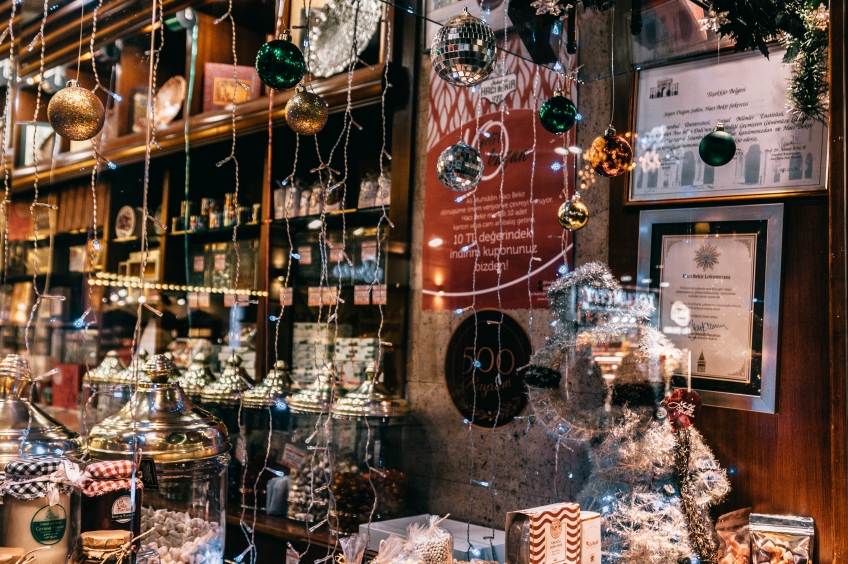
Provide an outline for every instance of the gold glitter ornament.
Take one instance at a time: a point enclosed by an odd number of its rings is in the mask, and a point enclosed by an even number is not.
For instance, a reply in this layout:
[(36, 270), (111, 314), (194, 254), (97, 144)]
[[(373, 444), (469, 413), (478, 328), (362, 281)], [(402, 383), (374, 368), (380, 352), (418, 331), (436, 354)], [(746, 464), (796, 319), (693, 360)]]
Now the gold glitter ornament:
[(288, 101), (285, 108), (285, 117), (288, 125), (295, 132), (301, 135), (312, 135), (322, 131), (328, 119), (328, 106), (321, 96), (307, 91), (303, 85), (298, 85), (295, 93)]
[(96, 136), (102, 129), (105, 119), (105, 110), (103, 104), (93, 92), (79, 86), (77, 80), (69, 80), (66, 86), (52, 97), (47, 107), (48, 120), (54, 131), (64, 138), (76, 141), (88, 140)]
[(604, 136), (596, 138), (588, 152), (588, 159), (595, 172), (606, 177), (616, 177), (631, 169), (633, 154), (631, 147), (625, 138), (616, 134), (615, 130), (611, 125), (605, 132)]
[(572, 231), (578, 230), (587, 224), (589, 217), (589, 211), (585, 204), (576, 196), (574, 198), (563, 203), (558, 210), (557, 217), (560, 224), (563, 228)]

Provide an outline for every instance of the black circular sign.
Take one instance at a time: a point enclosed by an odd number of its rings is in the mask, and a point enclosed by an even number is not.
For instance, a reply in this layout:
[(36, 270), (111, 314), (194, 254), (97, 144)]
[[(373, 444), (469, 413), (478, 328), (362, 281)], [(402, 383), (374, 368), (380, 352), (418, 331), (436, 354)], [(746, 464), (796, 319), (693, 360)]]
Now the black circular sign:
[(531, 352), (530, 342), (522, 327), (512, 318), (495, 310), (484, 310), (465, 319), (453, 334), (448, 347), (445, 365), (446, 384), (453, 402), (462, 415), (474, 424), (483, 427), (502, 426), (512, 421), (527, 406), (527, 398), (524, 382), (525, 371), (519, 369), (528, 365)]

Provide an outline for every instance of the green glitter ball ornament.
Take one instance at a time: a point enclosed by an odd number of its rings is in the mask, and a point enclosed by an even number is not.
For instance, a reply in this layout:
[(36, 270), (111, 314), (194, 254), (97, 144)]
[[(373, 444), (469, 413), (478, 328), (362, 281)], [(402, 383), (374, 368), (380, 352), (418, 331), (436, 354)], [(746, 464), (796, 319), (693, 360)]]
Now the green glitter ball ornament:
[(577, 109), (574, 103), (564, 95), (561, 89), (557, 88), (553, 97), (545, 101), (540, 108), (539, 113), (540, 120), (544, 128), (548, 131), (555, 134), (561, 134), (570, 130), (576, 122)]
[(701, 141), (699, 147), (699, 154), (701, 158), (706, 164), (716, 167), (723, 166), (729, 163), (734, 157), (736, 153), (736, 145), (735, 141), (731, 135), (725, 131), (723, 123), (719, 122), (713, 131), (706, 135)]
[(260, 78), (265, 85), (276, 90), (283, 90), (291, 88), (298, 84), (306, 72), (306, 64), (303, 54), (298, 47), (291, 42), (291, 36), (288, 31), (284, 31), (279, 39), (273, 40), (266, 43), (260, 48), (257, 54), (255, 66)]

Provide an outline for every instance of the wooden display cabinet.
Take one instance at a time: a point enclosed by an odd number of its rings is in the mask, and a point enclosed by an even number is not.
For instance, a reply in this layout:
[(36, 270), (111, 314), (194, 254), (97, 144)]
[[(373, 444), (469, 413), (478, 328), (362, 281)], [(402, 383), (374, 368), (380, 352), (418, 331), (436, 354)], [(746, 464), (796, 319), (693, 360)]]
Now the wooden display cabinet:
[[(191, 231), (172, 219), (182, 217), (182, 202), (211, 198), (221, 201), (236, 188), (233, 162), (215, 166), (230, 154), (234, 117), (228, 108), (204, 111), (204, 73), (207, 64), (233, 65), (230, 19), (214, 24), (226, 11), (226, 2), (163, 0), (166, 28), (155, 81), (160, 88), (169, 78), (180, 76), (193, 85), (193, 93), (173, 122), (156, 128), (147, 174), (148, 213), (168, 228), (161, 234), (147, 218), (147, 246), (158, 253), (156, 265), (149, 264), (145, 278), (156, 287), (148, 290), (149, 303), (164, 313), (159, 328), (165, 335), (187, 337), (186, 304), (194, 293), (212, 289), (203, 305), (195, 305), (191, 326), (218, 339), (227, 333), (235, 290), (252, 293), (250, 303), (239, 307), (239, 323), (256, 324), (256, 368), (259, 379), (277, 357), (290, 360), (293, 323), (317, 321), (319, 308), (309, 305), (309, 289), (321, 283), (305, 264), (292, 264), (293, 304), (280, 319), (280, 339), (274, 350), (281, 285), (291, 253), (290, 245), (316, 245), (320, 214), (308, 214), (286, 221), (274, 217), (274, 190), (292, 173), (297, 139), (284, 122), (284, 106), (294, 90), (273, 92), (261, 87), (235, 109), (236, 155), (239, 165), (239, 206), (260, 205), (260, 217), (239, 224), (238, 240), (247, 244), (247, 271), (239, 270), (238, 288), (222, 288), (193, 275), (199, 249), (215, 254), (232, 242), (232, 227)], [(82, 205), (63, 203), (51, 234), (52, 280), (69, 288), (68, 306), (59, 321), (72, 329), (90, 305), (96, 312), (102, 352), (129, 346), (138, 302), (127, 303), (134, 290), (114, 278), (136, 274), (143, 240), (137, 233), (125, 238), (115, 235), (115, 219), (122, 207), (141, 208), (145, 183), (146, 131), (133, 131), (134, 103), (146, 101), (150, 59), (151, 3), (138, 0), (105, 0), (98, 16), (95, 54), (100, 85), (97, 93), (107, 110), (106, 127), (99, 138), (96, 186), (109, 188), (98, 196), (97, 234), (102, 255), (91, 289), (86, 272), (70, 272), (69, 249), (87, 241), (92, 201), (84, 201), (96, 160), (90, 143), (73, 143), (57, 138), (52, 153), (41, 155), (37, 167), (16, 158), (27, 122), (33, 119), (37, 92), (40, 48), (26, 49), (41, 24), (40, 6), (25, 0), (25, 16), (15, 19), (16, 68), (11, 69), (10, 93), (17, 121), (6, 147), (10, 185), (16, 201), (31, 202), (37, 172), (40, 200), (80, 192)], [(329, 103), (331, 116), (325, 129), (317, 137), (321, 159), (333, 154), (330, 166), (346, 177), (346, 197), (338, 209), (323, 215), (329, 240), (346, 240), (353, 270), (361, 265), (363, 241), (375, 242), (382, 208), (357, 209), (361, 179), (377, 173), (383, 140), (381, 102), (386, 64), (391, 87), (386, 98), (387, 153), (398, 153), (391, 162), (391, 201), (380, 232), (381, 284), (387, 286), (383, 334), (386, 370), (390, 381), (402, 383), (407, 274), (411, 143), (414, 134), (413, 99), (416, 27), (387, 7), (395, 32), (392, 53), (386, 53), (385, 23), (362, 55), (348, 88), (348, 73), (311, 81), (310, 88)], [(80, 30), (80, 3), (61, 1), (46, 19), (44, 68), (67, 77), (77, 77)], [(234, 3), (237, 65), (251, 68), (258, 48), (274, 34), (274, 2), (253, 0)], [(338, 322), (355, 328), (356, 336), (376, 338), (381, 316), (377, 305), (354, 305), (354, 286), (368, 284), (361, 271), (359, 278), (342, 281)], [(312, 137), (300, 139), (295, 178), (307, 185), (316, 182), (320, 161)], [(93, 6), (84, 7), (79, 82), (91, 90), (96, 84), (88, 51)], [(193, 7), (196, 30), (173, 25), (174, 15)], [(333, 149), (343, 130), (348, 97), (357, 126)], [(52, 93), (45, 82), (38, 121), (46, 121), (45, 110)], [(8, 20), (11, 2), (0, 2), (0, 21)], [(143, 308), (143, 324), (154, 315)], [(196, 56), (192, 75), (193, 36)], [(314, 265), (321, 262), (316, 248)], [(320, 319), (327, 321), (326, 306)]]

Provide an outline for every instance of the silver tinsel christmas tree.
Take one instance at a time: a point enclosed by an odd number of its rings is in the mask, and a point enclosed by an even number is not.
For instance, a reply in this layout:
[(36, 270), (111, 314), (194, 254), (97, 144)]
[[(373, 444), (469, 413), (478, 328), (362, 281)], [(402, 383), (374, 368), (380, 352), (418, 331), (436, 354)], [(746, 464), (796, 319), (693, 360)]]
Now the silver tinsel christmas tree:
[[(717, 543), (708, 510), (730, 491), (728, 479), (698, 431), (691, 427), (675, 429), (662, 402), (669, 393), (669, 377), (681, 361), (682, 353), (648, 323), (653, 309), (647, 304), (631, 303), (633, 295), (623, 292), (605, 264), (592, 262), (559, 279), (548, 292), (551, 308), (556, 317), (554, 334), (532, 358), (527, 377), (533, 416), (553, 435), (564, 442), (590, 445), (591, 474), (577, 499), (583, 509), (600, 512), (603, 518), (602, 545), (605, 563), (673, 564), (681, 562), (717, 563)], [(602, 307), (581, 307), (593, 300)]]

